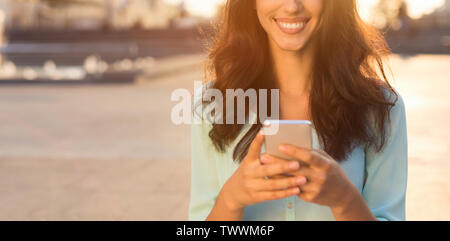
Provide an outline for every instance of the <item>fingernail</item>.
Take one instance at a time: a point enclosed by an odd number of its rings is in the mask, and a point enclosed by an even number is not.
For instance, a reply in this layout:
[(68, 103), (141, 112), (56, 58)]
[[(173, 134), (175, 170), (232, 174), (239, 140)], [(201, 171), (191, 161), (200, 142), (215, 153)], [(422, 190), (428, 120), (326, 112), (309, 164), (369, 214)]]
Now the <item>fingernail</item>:
[(289, 168), (293, 170), (295, 170), (299, 168), (299, 163), (295, 161), (293, 163), (292, 161), (289, 165)]
[(284, 152), (288, 151), (288, 147), (283, 145), (282, 145), (279, 147), (280, 151), (284, 151)]
[(300, 193), (300, 189), (299, 188), (296, 188), (293, 190), (293, 194), (299, 194)]
[(306, 183), (306, 179), (303, 177), (301, 177), (296, 180), (297, 184), (302, 185)]
[(268, 157), (264, 155), (265, 156), (262, 156), (261, 160), (264, 162), (268, 162), (269, 161)]

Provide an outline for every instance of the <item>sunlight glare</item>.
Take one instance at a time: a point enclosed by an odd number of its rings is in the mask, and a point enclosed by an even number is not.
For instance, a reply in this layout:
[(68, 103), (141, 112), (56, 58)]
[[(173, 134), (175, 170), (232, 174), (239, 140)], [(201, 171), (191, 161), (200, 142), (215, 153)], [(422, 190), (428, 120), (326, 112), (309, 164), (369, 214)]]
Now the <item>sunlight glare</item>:
[[(197, 16), (208, 17), (212, 17), (216, 14), (217, 8), (220, 4), (224, 2), (224, 0), (184, 0), (186, 10), (192, 14)], [(181, 0), (164, 0), (167, 2), (171, 4), (179, 4), (183, 1)]]
[(408, 0), (409, 13), (412, 18), (419, 18), (426, 14), (428, 14), (432, 12), (436, 9), (444, 5), (445, 4), (445, 0)]
[[(213, 17), (215, 14), (218, 6), (227, 0), (184, 0), (186, 9), (188, 11), (194, 15), (206, 17)], [(410, 16), (413, 18), (419, 18), (425, 14), (428, 14), (445, 4), (445, 0), (406, 0), (409, 10)], [(371, 9), (377, 4), (379, 0), (358, 0), (360, 14), (364, 20), (368, 20), (371, 16)], [(164, 0), (171, 4), (180, 4), (183, 0)]]

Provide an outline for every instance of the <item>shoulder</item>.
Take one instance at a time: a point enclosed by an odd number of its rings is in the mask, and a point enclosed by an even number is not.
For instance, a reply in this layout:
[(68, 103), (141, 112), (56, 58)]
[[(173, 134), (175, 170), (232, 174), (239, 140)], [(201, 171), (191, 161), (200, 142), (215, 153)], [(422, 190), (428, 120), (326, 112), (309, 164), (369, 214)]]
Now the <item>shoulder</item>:
[(395, 139), (401, 135), (406, 134), (406, 112), (405, 103), (403, 97), (397, 90), (394, 89), (385, 91), (386, 101), (390, 102), (392, 105), (390, 108), (385, 125), (385, 130), (386, 142), (391, 142), (393, 137)]
[(387, 101), (391, 103), (392, 103), (392, 105), (390, 109), (390, 113), (391, 123), (395, 118), (400, 118), (405, 115), (405, 103), (403, 98), (401, 94), (395, 89), (390, 89), (384, 88), (383, 92), (384, 92), (386, 100)]
[[(381, 113), (369, 112), (369, 129), (371, 129), (373, 137), (376, 137), (376, 142), (377, 144), (373, 143), (375, 146), (382, 141), (384, 136), (385, 140), (389, 139), (396, 131), (403, 130), (406, 126), (406, 117), (405, 104), (404, 100), (402, 96), (396, 89), (392, 88), (383, 87), (383, 92), (387, 106), (386, 108), (388, 108), (384, 114), (383, 121), (379, 119), (381, 118)], [(382, 123), (384, 131), (379, 130)]]

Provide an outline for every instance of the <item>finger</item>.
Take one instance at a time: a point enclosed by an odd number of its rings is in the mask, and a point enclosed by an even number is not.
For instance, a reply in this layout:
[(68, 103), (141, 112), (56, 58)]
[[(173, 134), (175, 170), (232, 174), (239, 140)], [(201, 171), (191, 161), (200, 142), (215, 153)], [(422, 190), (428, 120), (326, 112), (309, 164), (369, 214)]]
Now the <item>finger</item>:
[[(308, 164), (301, 165), (303, 164), (299, 162), (299, 169), (295, 171), (291, 171), (280, 175), (270, 176), (270, 179), (279, 179), (289, 177), (293, 177), (306, 176), (310, 177), (314, 176), (315, 171), (310, 168)], [(264, 154), (261, 158), (262, 163), (265, 165), (279, 163), (285, 163), (288, 161), (287, 160), (273, 156), (268, 154)]]
[(287, 175), (298, 177), (303, 177), (307, 178), (308, 183), (309, 182), (315, 179), (318, 175), (316, 170), (310, 168), (304, 167), (302, 167), (302, 168), (296, 171), (286, 173), (289, 174)]
[[(288, 162), (288, 160), (276, 157), (268, 154), (264, 154), (261, 158), (261, 163), (264, 165), (279, 163), (284, 163)], [(280, 175), (279, 177), (286, 177), (295, 176), (295, 172), (290, 172)], [(296, 160), (291, 160), (294, 161), (298, 161), (299, 163), (299, 169), (309, 166), (308, 164), (301, 163), (300, 161)], [(277, 177), (279, 176), (273, 176), (271, 178)], [(286, 175), (287, 174), (289, 175)]]
[(287, 177), (291, 177), (295, 175), (291, 175), (281, 174), (279, 175), (278, 175), (267, 177), (270, 179), (274, 180), (279, 179), (283, 179)]
[(249, 158), (249, 160), (255, 160), (259, 159), (262, 147), (262, 145), (264, 141), (264, 136), (262, 132), (263, 131), (259, 131), (255, 138), (252, 142), (249, 148), (248, 154), (247, 155)]
[(306, 178), (304, 177), (298, 177), (286, 178), (285, 176), (285, 178), (273, 180), (261, 180), (259, 185), (261, 187), (260, 191), (267, 191), (284, 190), (290, 188), (295, 187), (306, 184)]
[[(264, 164), (269, 164), (280, 163), (284, 163), (288, 161), (288, 160), (280, 158), (277, 157), (266, 153), (261, 156), (261, 162)], [(294, 161), (293, 159), (292, 161)]]
[[(308, 164), (302, 165), (302, 163), (299, 163), (299, 169), (295, 171), (291, 171), (283, 174), (274, 176), (270, 176), (271, 179), (276, 179), (289, 177), (296, 176), (304, 176), (309, 177), (311, 178), (316, 176), (317, 171), (310, 168)], [(261, 161), (266, 165), (280, 163), (285, 163), (288, 161), (287, 160), (273, 156), (269, 154), (265, 154), (261, 156)]]
[(299, 195), (297, 196), (301, 199), (307, 202), (314, 202), (314, 198), (315, 200), (319, 194), (320, 196), (320, 187), (317, 185), (313, 184), (309, 184), (301, 187), (300, 190), (301, 190)]
[(294, 187), (285, 190), (273, 191), (264, 191), (259, 193), (259, 199), (263, 201), (268, 201), (282, 199), (288, 197), (297, 195), (300, 193), (300, 189), (298, 187)]
[(315, 151), (330, 159), (333, 159), (328, 153), (323, 150), (313, 150)]
[(315, 183), (311, 183), (311, 182), (301, 186), (301, 189), (302, 193), (306, 193), (313, 192), (315, 193), (319, 191), (320, 189), (320, 185), (319, 185)]
[(322, 155), (315, 151), (302, 148), (290, 145), (281, 145), (279, 148), (280, 151), (285, 154), (302, 161), (307, 163), (313, 166), (320, 167), (326, 164), (327, 164), (327, 159), (322, 156)]
[(292, 161), (290, 162), (278, 163), (266, 165), (260, 165), (255, 168), (254, 177), (258, 178), (269, 177), (289, 172), (296, 171), (300, 168), (299, 163), (296, 161)]

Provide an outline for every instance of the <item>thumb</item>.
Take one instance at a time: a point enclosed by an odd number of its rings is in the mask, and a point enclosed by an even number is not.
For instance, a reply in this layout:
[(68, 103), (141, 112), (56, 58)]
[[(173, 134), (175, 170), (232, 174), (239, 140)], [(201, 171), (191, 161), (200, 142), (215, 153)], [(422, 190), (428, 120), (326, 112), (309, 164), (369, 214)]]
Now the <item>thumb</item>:
[(265, 138), (261, 130), (258, 133), (250, 145), (247, 155), (248, 156), (244, 159), (249, 159), (246, 161), (252, 161), (257, 160), (260, 158), (261, 148), (262, 150), (262, 145), (264, 142)]

